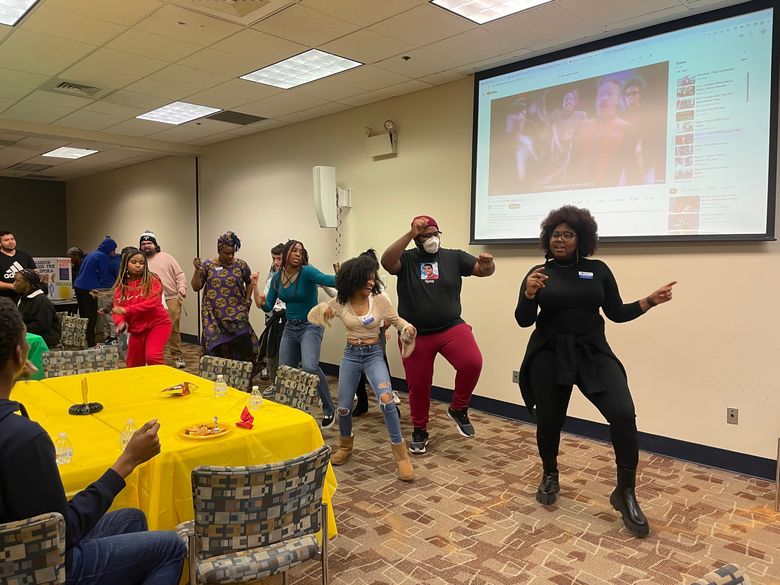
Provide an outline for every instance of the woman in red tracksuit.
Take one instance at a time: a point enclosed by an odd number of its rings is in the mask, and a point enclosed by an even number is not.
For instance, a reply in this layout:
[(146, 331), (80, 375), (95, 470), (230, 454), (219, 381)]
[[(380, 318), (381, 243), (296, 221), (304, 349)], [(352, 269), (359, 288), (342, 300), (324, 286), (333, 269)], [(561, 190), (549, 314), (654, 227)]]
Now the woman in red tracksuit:
[(171, 332), (172, 323), (162, 300), (163, 289), (160, 278), (155, 274), (149, 271), (144, 254), (140, 250), (133, 248), (123, 255), (117, 280), (115, 286), (113, 317), (119, 334), (126, 329), (130, 334), (126, 363), (129, 368), (147, 365), (164, 364), (163, 351)]

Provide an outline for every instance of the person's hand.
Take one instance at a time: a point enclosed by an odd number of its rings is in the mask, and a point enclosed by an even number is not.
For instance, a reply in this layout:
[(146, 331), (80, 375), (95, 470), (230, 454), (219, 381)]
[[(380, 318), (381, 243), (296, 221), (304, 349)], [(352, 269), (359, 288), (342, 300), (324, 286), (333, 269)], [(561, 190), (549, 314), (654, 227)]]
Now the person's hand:
[(103, 315), (105, 314), (105, 310), (103, 308), (99, 308), (97, 312), (98, 315)]
[(259, 304), (261, 305), (265, 305), (266, 303), (267, 297), (265, 294), (261, 294), (259, 297)]
[(40, 370), (28, 359), (27, 359), (21, 374), (22, 377), (30, 376), (38, 372)]
[(197, 257), (193, 259), (193, 264), (195, 268), (199, 271), (202, 269), (202, 262), (201, 258)]
[(125, 315), (127, 312), (125, 308), (121, 307), (115, 307), (111, 310), (113, 314), (121, 315)]
[(340, 269), (341, 265), (339, 262), (333, 264), (334, 272), (334, 273), (338, 273)]
[(526, 285), (525, 296), (530, 300), (534, 299), (537, 293), (540, 289), (545, 287), (545, 281), (549, 278), (548, 275), (544, 274), (544, 267), (541, 267), (532, 272), (527, 278)]
[(259, 280), (259, 272), (252, 272), (250, 276), (250, 280), (252, 284), (256, 286), (258, 284)]
[(416, 329), (413, 325), (409, 324), (403, 330), (402, 334), (405, 342), (409, 343), (416, 338), (417, 333)]
[(672, 288), (678, 281), (673, 281), (661, 287), (649, 295), (646, 300), (651, 307), (672, 300)]
[(478, 263), (480, 268), (483, 272), (489, 272), (494, 266), (494, 257), (490, 253), (482, 252), (477, 258)]
[(186, 289), (185, 289), (178, 291), (178, 296), (180, 301), (183, 301), (186, 297), (187, 292)]
[(426, 220), (422, 218), (416, 218), (411, 224), (410, 234), (415, 238), (424, 232), (428, 225)]
[(326, 320), (330, 320), (335, 317), (335, 312), (333, 308), (329, 306), (323, 310), (323, 316)]
[(127, 444), (123, 452), (112, 467), (118, 474), (124, 478), (128, 476), (137, 466), (149, 460), (161, 452), (161, 446), (158, 434), (160, 425), (156, 418), (145, 424), (135, 432)]
[(122, 323), (116, 327), (118, 336), (119, 335), (124, 334), (124, 333), (127, 329), (127, 322)]

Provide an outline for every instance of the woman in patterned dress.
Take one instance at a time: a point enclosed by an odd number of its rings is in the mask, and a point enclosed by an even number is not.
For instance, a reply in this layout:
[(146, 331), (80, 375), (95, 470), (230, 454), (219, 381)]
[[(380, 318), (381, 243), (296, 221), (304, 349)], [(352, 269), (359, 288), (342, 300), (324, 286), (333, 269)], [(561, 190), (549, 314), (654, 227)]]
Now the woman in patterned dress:
[(258, 340), (249, 320), (252, 293), (251, 270), (245, 261), (235, 257), (235, 253), (240, 249), (241, 242), (233, 232), (229, 231), (218, 238), (217, 245), (218, 255), (216, 259), (205, 259), (195, 258), (193, 262), (195, 269), (191, 283), (195, 292), (203, 290), (201, 308), (201, 344), (204, 354), (231, 359), (252, 362), (257, 366), (256, 359), (258, 348)]

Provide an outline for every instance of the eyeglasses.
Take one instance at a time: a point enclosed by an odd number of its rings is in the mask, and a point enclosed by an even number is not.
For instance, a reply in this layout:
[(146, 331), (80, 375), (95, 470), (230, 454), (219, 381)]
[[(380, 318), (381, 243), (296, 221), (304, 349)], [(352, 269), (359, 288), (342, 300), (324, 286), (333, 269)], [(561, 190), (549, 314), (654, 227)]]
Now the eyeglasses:
[(556, 231), (551, 233), (550, 240), (560, 239), (564, 242), (569, 242), (577, 235), (573, 232), (569, 231), (559, 232)]

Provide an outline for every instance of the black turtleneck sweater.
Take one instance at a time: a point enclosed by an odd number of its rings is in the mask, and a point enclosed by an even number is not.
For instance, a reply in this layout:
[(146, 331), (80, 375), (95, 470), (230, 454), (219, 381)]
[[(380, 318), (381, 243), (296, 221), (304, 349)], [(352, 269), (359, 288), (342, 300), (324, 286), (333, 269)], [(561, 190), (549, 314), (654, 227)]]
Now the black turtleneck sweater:
[[(599, 260), (582, 258), (577, 261), (551, 261), (544, 265), (534, 266), (523, 280), (515, 313), (516, 321), (522, 328), (537, 324), (529, 342), (520, 372), (520, 386), (527, 408), (532, 408), (534, 403), (532, 390), (529, 386), (528, 366), (533, 355), (545, 347), (556, 352), (556, 383), (567, 385), (576, 383), (588, 394), (603, 390), (592, 357), (593, 353), (605, 354), (617, 360), (607, 342), (604, 330), (604, 321), (599, 312), (600, 307), (609, 319), (615, 322), (627, 322), (643, 314), (639, 301), (623, 304), (614, 276), (606, 264)], [(527, 299), (525, 295), (528, 275), (542, 266), (548, 278), (533, 300)]]

